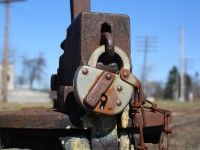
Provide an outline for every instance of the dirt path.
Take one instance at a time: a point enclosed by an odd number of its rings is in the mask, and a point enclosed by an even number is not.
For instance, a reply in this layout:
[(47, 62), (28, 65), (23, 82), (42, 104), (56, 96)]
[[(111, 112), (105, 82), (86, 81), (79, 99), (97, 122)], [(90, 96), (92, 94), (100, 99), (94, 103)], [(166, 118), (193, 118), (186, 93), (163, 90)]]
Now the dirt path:
[(176, 150), (200, 150), (200, 109), (198, 108), (194, 109), (186, 110), (182, 112), (177, 113), (180, 115), (176, 115), (176, 113), (173, 113), (173, 132), (171, 136), (171, 148), (169, 149)]

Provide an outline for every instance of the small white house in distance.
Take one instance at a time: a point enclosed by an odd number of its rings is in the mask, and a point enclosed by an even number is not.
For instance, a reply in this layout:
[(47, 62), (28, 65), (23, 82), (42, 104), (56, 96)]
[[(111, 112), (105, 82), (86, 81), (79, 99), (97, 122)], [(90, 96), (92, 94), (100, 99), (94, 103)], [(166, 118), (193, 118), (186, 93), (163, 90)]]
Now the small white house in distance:
[[(8, 75), (7, 79), (9, 80), (7, 80), (8, 84), (8, 91), (10, 91), (14, 89), (14, 65), (13, 64), (9, 64), (8, 69)], [(3, 66), (4, 65), (0, 64), (0, 89), (2, 92), (3, 82)]]

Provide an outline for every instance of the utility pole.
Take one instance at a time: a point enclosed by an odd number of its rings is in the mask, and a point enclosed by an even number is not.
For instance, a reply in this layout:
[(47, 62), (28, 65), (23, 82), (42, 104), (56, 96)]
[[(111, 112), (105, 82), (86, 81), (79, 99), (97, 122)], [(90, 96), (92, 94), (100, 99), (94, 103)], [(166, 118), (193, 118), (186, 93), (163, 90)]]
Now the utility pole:
[(147, 64), (147, 56), (148, 52), (153, 51), (151, 50), (150, 49), (155, 46), (152, 46), (153, 40), (158, 39), (155, 37), (146, 36), (144, 37), (138, 37), (139, 39), (143, 39), (143, 48), (142, 52), (144, 52), (144, 56), (143, 63), (142, 73), (141, 82), (143, 86), (145, 92), (148, 94), (147, 81), (146, 77), (147, 71), (147, 66), (146, 68)]
[(9, 8), (10, 10), (10, 3), (14, 2), (18, 2), (23, 1), (25, 0), (1, 0), (0, 2), (1, 4), (5, 4), (6, 11), (6, 15), (5, 28), (4, 43), (3, 60), (3, 84), (2, 88), (3, 100), (4, 102), (8, 102), (7, 101), (8, 94), (7, 96), (8, 90), (8, 81), (7, 83), (8, 78), (8, 74), (9, 58), (8, 59), (9, 52), (9, 27), (10, 13)]
[(148, 49), (149, 41), (149, 37), (145, 37), (144, 42), (144, 56), (143, 63), (142, 76), (142, 80), (141, 80), (143, 85), (145, 86), (145, 90), (146, 88), (146, 67), (147, 57)]
[(183, 101), (181, 102), (185, 101), (185, 65), (184, 50), (184, 30), (182, 27), (180, 30), (180, 58), (181, 74), (181, 78), (180, 87), (181, 85), (180, 93), (181, 91), (180, 96), (180, 101)]

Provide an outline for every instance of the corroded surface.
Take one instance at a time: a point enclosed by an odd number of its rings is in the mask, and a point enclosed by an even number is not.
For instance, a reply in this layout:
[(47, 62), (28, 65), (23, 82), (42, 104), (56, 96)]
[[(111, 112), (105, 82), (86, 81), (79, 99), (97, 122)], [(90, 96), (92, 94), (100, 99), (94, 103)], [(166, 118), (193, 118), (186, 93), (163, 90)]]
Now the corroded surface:
[(59, 66), (58, 71), (58, 80), (57, 85), (58, 85), (57, 89), (59, 89), (59, 85), (65, 86), (69, 86), (73, 85), (73, 78), (77, 68), (81, 65), (86, 63), (89, 59), (94, 50), (100, 46), (101, 36), (101, 30), (104, 23), (106, 23), (110, 26), (113, 37), (116, 44), (114, 45), (123, 49), (126, 54), (130, 57), (130, 21), (127, 15), (106, 14), (100, 13), (96, 13), (84, 12), (76, 18), (72, 23), (67, 30), (67, 36), (65, 42), (62, 44), (64, 49), (64, 54), (60, 58)]
[(0, 128), (16, 128), (43, 129), (63, 129), (78, 128), (82, 128), (82, 120), (78, 119), (77, 116), (72, 114), (68, 115), (62, 113), (56, 112), (52, 110), (41, 108), (28, 108), (30, 109), (25, 109), (18, 111), (5, 111), (0, 113)]

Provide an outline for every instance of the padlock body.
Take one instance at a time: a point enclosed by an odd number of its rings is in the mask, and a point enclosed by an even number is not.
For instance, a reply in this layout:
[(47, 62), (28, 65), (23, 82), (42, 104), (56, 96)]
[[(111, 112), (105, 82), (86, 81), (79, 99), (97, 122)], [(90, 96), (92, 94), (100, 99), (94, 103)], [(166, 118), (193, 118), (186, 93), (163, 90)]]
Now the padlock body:
[[(76, 100), (79, 105), (87, 111), (92, 111), (96, 113), (104, 114), (109, 115), (115, 115), (121, 113), (129, 103), (132, 96), (133, 90), (133, 86), (125, 82), (121, 79), (119, 75), (107, 72), (113, 76), (113, 79), (112, 84), (110, 79), (107, 81), (111, 83), (111, 84), (110, 86), (103, 84), (102, 86), (102, 82), (99, 83), (98, 81), (104, 74), (105, 71), (90, 67), (91, 66), (82, 66), (77, 69), (74, 79), (74, 88)], [(104, 93), (101, 93), (106, 99), (105, 101), (99, 100), (95, 106), (96, 107), (91, 107), (87, 105), (83, 102), (94, 89), (94, 88), (98, 88), (100, 93), (101, 92), (102, 92), (102, 87), (108, 87)], [(99, 99), (99, 93), (95, 94)], [(93, 96), (95, 96), (94, 93)], [(94, 85), (96, 84), (97, 86)]]

